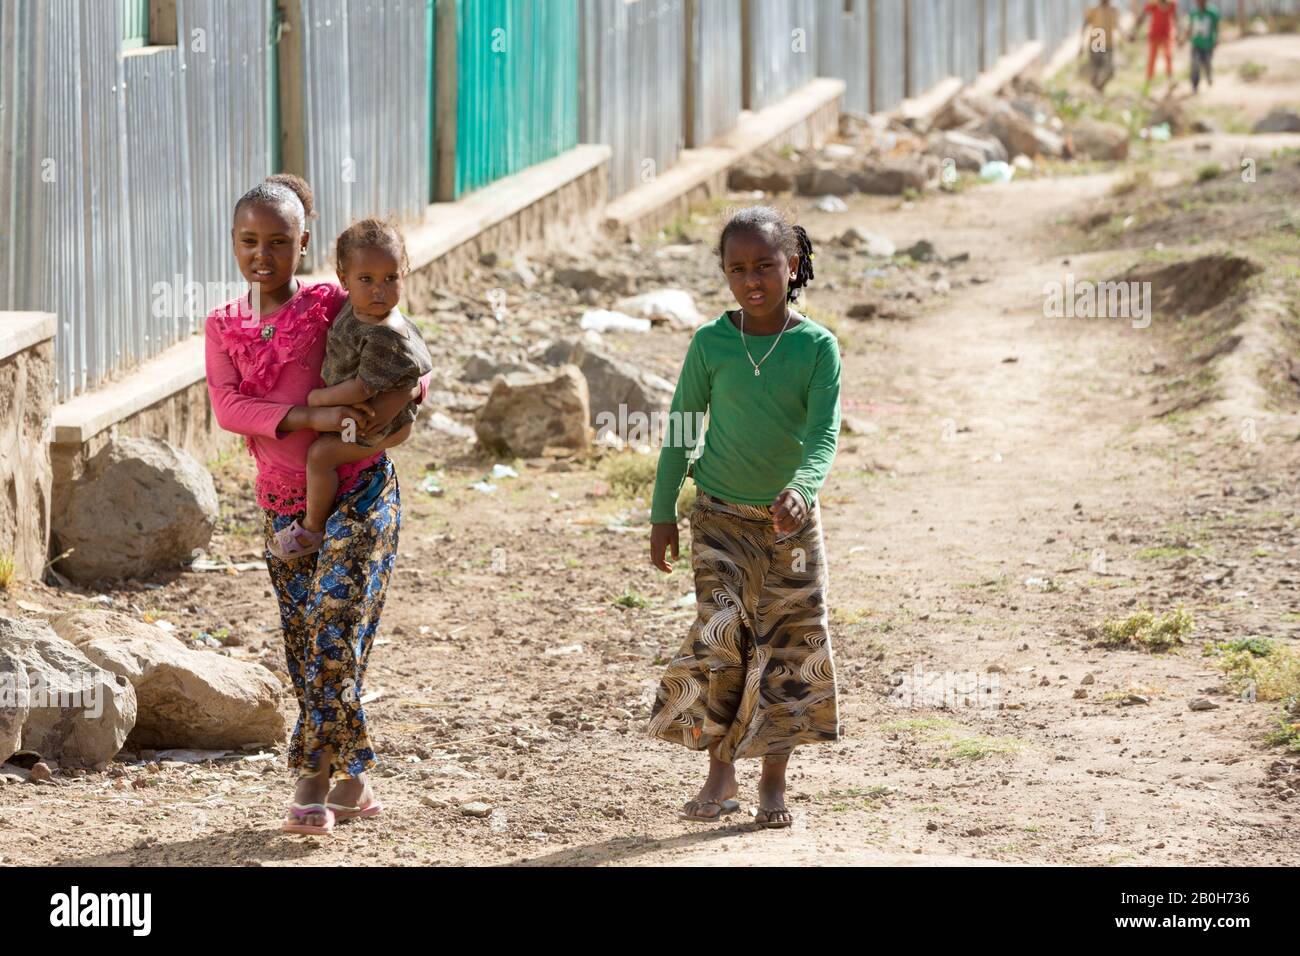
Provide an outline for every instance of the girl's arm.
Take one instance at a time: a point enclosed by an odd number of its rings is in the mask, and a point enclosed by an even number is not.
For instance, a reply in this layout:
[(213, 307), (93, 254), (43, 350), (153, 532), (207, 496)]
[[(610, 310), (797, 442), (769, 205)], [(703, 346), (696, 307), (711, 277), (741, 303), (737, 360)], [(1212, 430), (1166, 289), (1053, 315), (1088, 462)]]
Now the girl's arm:
[[(241, 394), (238, 389), (242, 379), (232, 360), (221, 344), (213, 319), (209, 318), (205, 328), (205, 359), (207, 380), (212, 407), (219, 426), (224, 430), (243, 435), (277, 438), (277, 428), (283, 428), (280, 423), (295, 409), (294, 405)], [(299, 428), (309, 426), (300, 423)]]
[(333, 386), (314, 389), (309, 393), (307, 405), (312, 406), (349, 405), (367, 401), (375, 395), (374, 391), (366, 386), (360, 378), (354, 378)]
[[(668, 418), (668, 426), (659, 458), (652, 501), (651, 524), (677, 524), (676, 504), (687, 470), (688, 456), (702, 439), (696, 425), (709, 408), (710, 376), (701, 342), (698, 336), (691, 340), (674, 393)], [(691, 438), (690, 445), (686, 441), (687, 433)]]
[(841, 367), (838, 343), (828, 335), (820, 352), (809, 390), (807, 418), (802, 463), (786, 487), (799, 493), (807, 508), (811, 506), (828, 474), (835, 456), (840, 426), (840, 404), (839, 400)]

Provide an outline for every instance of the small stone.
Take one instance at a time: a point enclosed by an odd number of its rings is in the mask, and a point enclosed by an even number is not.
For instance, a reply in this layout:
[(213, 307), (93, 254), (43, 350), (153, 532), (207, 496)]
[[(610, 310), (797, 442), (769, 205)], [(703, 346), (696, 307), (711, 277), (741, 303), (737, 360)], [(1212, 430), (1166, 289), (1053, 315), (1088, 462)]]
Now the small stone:
[(1121, 705), (1145, 705), (1150, 703), (1150, 698), (1146, 696), (1138, 694), (1130, 694), (1121, 701)]
[(36, 783), (52, 781), (53, 777), (49, 766), (43, 762), (38, 762), (31, 767), (29, 775), (29, 782)]
[(1191, 700), (1188, 706), (1191, 711), (1206, 711), (1219, 709), (1219, 705), (1215, 703), (1207, 698), (1198, 698)]
[(475, 801), (461, 805), (460, 810), (462, 815), (480, 818), (489, 816), (493, 811), (493, 807), (486, 803), (479, 801)]
[(1084, 676), (1081, 680), (1080, 683), (1084, 685), (1090, 685), (1095, 683), (1095, 676), (1089, 673)]
[(1073, 695), (1074, 699), (1086, 699), (1088, 696), (1088, 691), (1084, 688), (1076, 688)]

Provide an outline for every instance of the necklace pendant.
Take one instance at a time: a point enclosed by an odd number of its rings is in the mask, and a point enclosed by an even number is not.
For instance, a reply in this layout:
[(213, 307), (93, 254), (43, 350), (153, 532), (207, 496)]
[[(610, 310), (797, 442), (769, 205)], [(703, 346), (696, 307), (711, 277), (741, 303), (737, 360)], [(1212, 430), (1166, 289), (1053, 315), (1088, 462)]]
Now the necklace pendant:
[(760, 371), (758, 367), (755, 367), (754, 372), (754, 374), (756, 377), (760, 375)]

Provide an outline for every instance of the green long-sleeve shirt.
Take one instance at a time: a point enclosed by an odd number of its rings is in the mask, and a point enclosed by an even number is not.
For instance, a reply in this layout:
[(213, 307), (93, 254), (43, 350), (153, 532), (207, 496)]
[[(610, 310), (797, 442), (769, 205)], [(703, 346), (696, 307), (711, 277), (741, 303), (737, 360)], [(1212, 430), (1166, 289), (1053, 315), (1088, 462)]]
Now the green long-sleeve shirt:
[[(738, 330), (726, 313), (697, 329), (689, 347), (675, 391), (657, 471), (651, 514), (652, 523), (676, 522), (676, 503), (692, 453), (700, 438), (696, 422), (709, 412), (702, 449), (692, 473), (699, 489), (716, 498), (739, 504), (768, 505), (786, 488), (796, 489), (810, 506), (832, 467), (839, 430), (840, 357), (837, 340), (828, 330), (806, 319), (785, 332), (756, 377)], [(752, 360), (760, 362), (777, 337), (745, 334)]]

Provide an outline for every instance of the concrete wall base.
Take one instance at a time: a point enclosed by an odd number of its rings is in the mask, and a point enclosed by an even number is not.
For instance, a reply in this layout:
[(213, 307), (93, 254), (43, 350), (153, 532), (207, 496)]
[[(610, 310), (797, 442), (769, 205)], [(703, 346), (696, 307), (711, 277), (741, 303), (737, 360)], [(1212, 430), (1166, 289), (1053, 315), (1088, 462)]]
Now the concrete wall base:
[(52, 406), (55, 393), (54, 315), (33, 313), (0, 313), (0, 502), (0, 558), (6, 565), (12, 560), (14, 579), (38, 579), (43, 572), (48, 549), (53, 478), (48, 442)]

